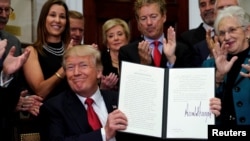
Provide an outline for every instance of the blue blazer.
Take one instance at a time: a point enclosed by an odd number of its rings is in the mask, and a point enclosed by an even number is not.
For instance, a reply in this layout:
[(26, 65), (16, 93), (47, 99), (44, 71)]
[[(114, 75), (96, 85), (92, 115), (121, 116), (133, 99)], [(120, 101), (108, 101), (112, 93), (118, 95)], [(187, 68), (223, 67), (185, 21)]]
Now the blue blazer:
[[(235, 82), (234, 81), (234, 86), (232, 89), (232, 93), (234, 108), (235, 108), (236, 120), (237, 125), (250, 125), (250, 88), (249, 83), (250, 85), (250, 79), (248, 78), (243, 77), (238, 74), (238, 75)], [(206, 67), (215, 67), (215, 61), (214, 59), (210, 59), (205, 61), (204, 60), (203, 66)], [(216, 89), (216, 96), (221, 98), (223, 93), (224, 88), (225, 89), (224, 85), (222, 85)], [(250, 59), (250, 52), (249, 50), (247, 58), (245, 58), (244, 64), (248, 64), (248, 60)], [(242, 67), (240, 71), (247, 73), (248, 72), (244, 69)], [(224, 83), (227, 79), (227, 76), (224, 77)]]

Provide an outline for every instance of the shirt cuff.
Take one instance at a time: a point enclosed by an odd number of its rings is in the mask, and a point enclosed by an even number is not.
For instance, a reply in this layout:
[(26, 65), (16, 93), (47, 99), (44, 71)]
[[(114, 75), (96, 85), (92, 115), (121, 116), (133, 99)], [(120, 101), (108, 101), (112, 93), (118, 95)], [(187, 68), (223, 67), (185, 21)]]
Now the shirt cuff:
[[(106, 134), (104, 128), (101, 128), (101, 133), (103, 141), (106, 141)], [(114, 137), (109, 140), (107, 141), (116, 141), (115, 137)]]
[(13, 78), (13, 76), (12, 76), (7, 80), (4, 82), (3, 83), (4, 76), (3, 75), (3, 71), (1, 71), (0, 76), (0, 86), (5, 88), (8, 87), (8, 86), (12, 80)]
[(173, 68), (174, 64), (170, 64), (168, 61), (166, 65), (168, 69), (169, 68)]

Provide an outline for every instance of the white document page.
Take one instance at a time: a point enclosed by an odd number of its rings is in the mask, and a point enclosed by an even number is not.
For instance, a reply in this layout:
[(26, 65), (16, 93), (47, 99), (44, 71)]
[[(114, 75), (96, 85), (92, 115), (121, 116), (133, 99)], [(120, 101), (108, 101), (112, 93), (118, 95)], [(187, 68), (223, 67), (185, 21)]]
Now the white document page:
[(215, 96), (215, 83), (214, 85), (215, 79), (214, 68), (185, 68), (183, 69), (170, 69), (169, 72), (168, 108), (167, 125), (167, 138), (194, 138), (207, 139), (208, 125), (213, 125), (215, 121), (214, 120), (214, 115), (210, 112), (209, 105), (209, 99)]
[(125, 132), (131, 132), (131, 133), (147, 135), (157, 137), (161, 137), (162, 133), (163, 99), (164, 69), (155, 67), (138, 64), (131, 63), (122, 61), (121, 72), (120, 85), (119, 96), (118, 109), (124, 112), (128, 119), (128, 126)]

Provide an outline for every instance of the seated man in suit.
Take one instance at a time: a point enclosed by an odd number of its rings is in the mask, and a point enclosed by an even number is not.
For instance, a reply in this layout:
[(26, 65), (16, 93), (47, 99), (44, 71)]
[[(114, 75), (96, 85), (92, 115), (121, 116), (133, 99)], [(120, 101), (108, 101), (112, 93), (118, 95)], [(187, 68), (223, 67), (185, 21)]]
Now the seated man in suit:
[[(48, 100), (42, 105), (40, 110), (41, 130), (40, 134), (41, 136), (41, 141), (54, 141), (58, 140), (77, 141), (89, 140), (94, 141), (94, 140), (103, 141), (120, 141), (132, 139), (147, 141), (152, 140), (152, 138), (145, 136), (135, 136), (124, 133), (116, 132), (119, 130), (125, 130), (128, 124), (128, 120), (123, 112), (117, 109), (118, 95), (117, 91), (100, 90), (98, 83), (98, 79), (100, 79), (102, 74), (102, 68), (100, 52), (92, 47), (91, 45), (79, 45), (69, 49), (65, 53), (63, 57), (63, 66), (66, 73), (67, 80), (71, 88)], [(90, 106), (84, 102), (91, 98), (94, 102), (92, 105), (94, 110), (97, 115), (97, 119), (96, 126), (92, 126), (91, 118), (88, 117)], [(213, 98), (210, 102), (210, 107), (212, 112), (218, 116), (220, 113), (220, 100)], [(156, 140), (162, 140), (157, 138)]]
[[(98, 82), (101, 79), (103, 66), (102, 65), (100, 52), (92, 47), (91, 45), (78, 45), (71, 48), (66, 51), (63, 57), (63, 67), (65, 71), (67, 79), (71, 89), (64, 92), (44, 102), (40, 110), (41, 127), (41, 141), (54, 141), (58, 140), (79, 141), (87, 140), (96, 141), (106, 140), (108, 141), (115, 140), (116, 131), (126, 129), (127, 125), (127, 118), (121, 111), (117, 109), (118, 93), (111, 91), (100, 90)], [(91, 119), (88, 112), (92, 106), (95, 112), (97, 115), (97, 119), (96, 126), (92, 126)], [(90, 97), (93, 101), (93, 106), (87, 104), (86, 102)]]

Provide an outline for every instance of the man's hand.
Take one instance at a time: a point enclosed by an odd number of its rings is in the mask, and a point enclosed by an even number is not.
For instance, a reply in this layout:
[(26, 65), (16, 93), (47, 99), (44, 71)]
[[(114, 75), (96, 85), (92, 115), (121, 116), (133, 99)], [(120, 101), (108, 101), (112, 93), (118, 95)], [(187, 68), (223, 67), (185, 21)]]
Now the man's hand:
[(210, 99), (210, 109), (213, 114), (215, 114), (216, 118), (217, 117), (220, 115), (221, 107), (221, 100), (218, 98), (214, 98), (216, 97)]
[(94, 43), (92, 44), (91, 44), (93, 48), (97, 49), (98, 51), (98, 45)]
[(149, 44), (149, 42), (145, 41), (141, 41), (140, 43), (139, 41), (138, 48), (138, 53), (140, 58), (141, 64), (148, 65), (150, 65), (152, 63), (152, 59), (151, 55), (152, 49), (150, 49)]
[(176, 60), (175, 52), (176, 46), (176, 35), (173, 27), (170, 27), (168, 28), (167, 39), (164, 39), (163, 42), (163, 51), (168, 60), (170, 64), (174, 64)]
[(6, 46), (7, 44), (7, 40), (5, 39), (3, 40), (1, 40), (0, 43), (0, 59), (1, 59), (5, 51)]
[(213, 37), (211, 37), (211, 32), (213, 32), (209, 29), (206, 33), (206, 40), (208, 47), (208, 48), (210, 52), (210, 56), (213, 57), (213, 50), (216, 46), (216, 44), (218, 41), (218, 37), (216, 35)]
[(30, 52), (30, 50), (26, 49), (24, 51), (20, 56), (15, 57), (14, 55), (15, 51), (15, 47), (13, 46), (10, 50), (3, 63), (3, 74), (6, 75), (10, 75), (14, 73), (21, 68), (24, 63), (25, 63), (29, 56)]
[(116, 131), (120, 130), (124, 130), (126, 129), (128, 124), (127, 119), (127, 118), (124, 113), (123, 113), (119, 110), (117, 109), (115, 110), (108, 115), (107, 124), (106, 122), (105, 128), (106, 136), (106, 140), (110, 140), (111, 138), (115, 137), (116, 133)]
[(28, 95), (28, 90), (23, 90), (20, 95), (18, 103), (16, 107), (16, 110), (19, 111), (27, 111), (33, 115), (36, 116), (38, 115), (40, 110), (39, 110), (41, 105), (42, 105), (43, 98), (40, 97), (36, 95)]

